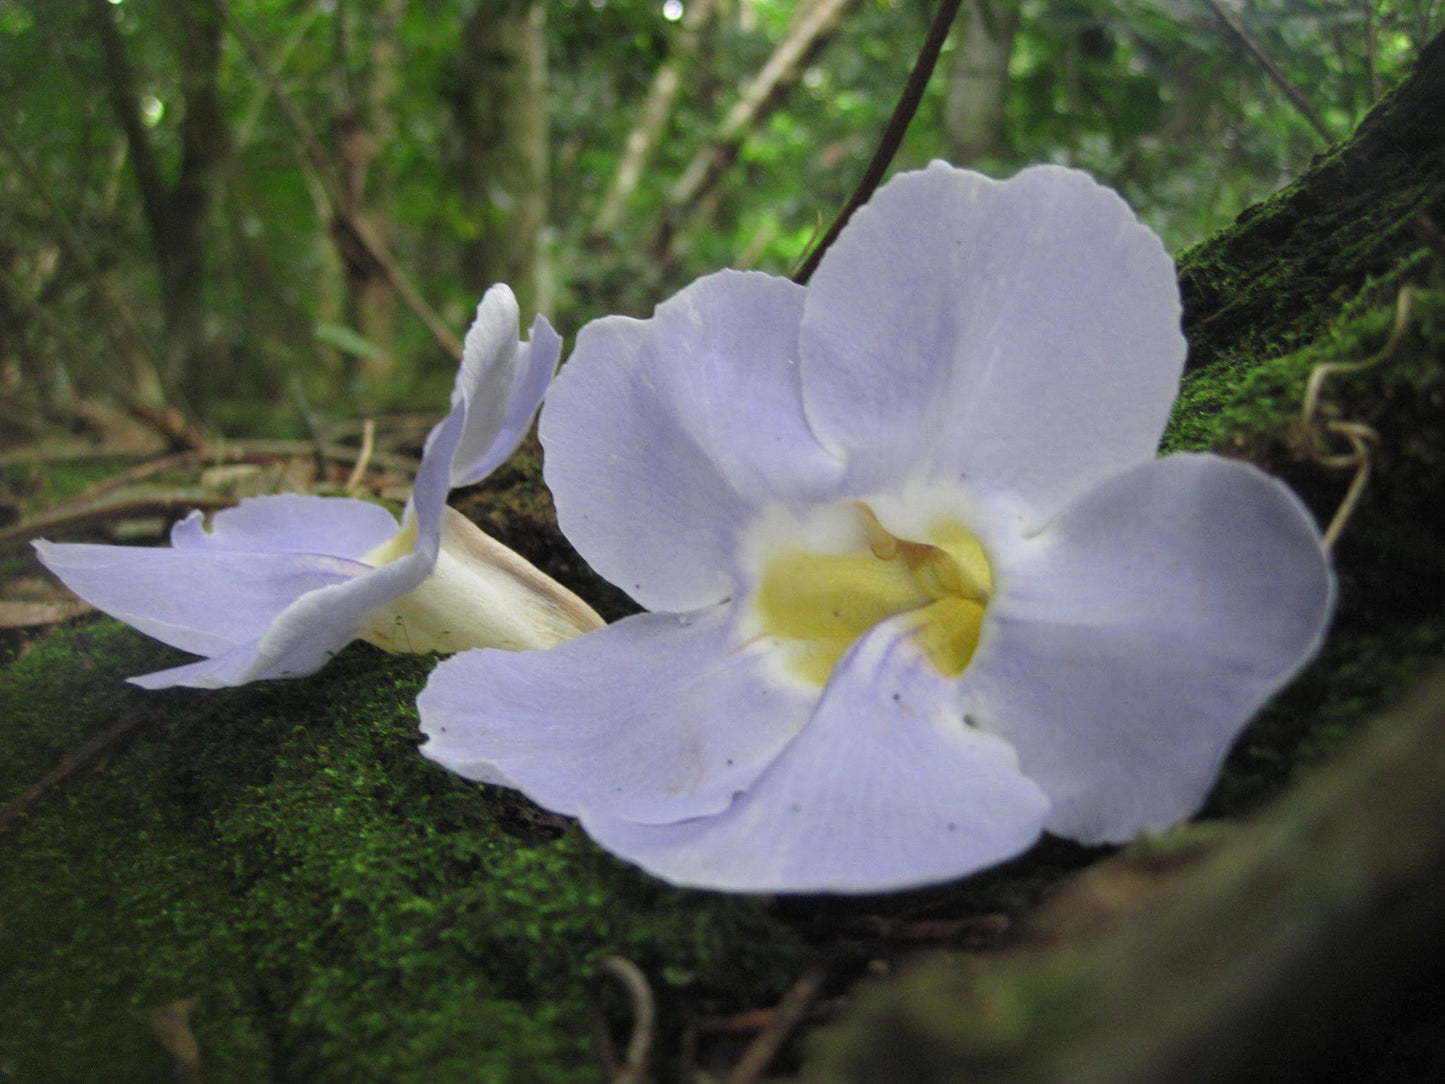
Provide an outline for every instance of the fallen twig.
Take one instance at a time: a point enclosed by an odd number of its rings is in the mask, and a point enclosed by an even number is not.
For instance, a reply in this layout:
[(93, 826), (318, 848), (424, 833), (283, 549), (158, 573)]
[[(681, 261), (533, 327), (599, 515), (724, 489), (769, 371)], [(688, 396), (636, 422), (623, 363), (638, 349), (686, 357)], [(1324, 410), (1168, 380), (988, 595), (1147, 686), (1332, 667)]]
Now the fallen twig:
[(620, 956), (609, 956), (600, 963), (601, 973), (612, 977), (625, 989), (631, 999), (633, 1012), (633, 1028), (624, 1059), (613, 1071), (612, 1084), (642, 1084), (647, 1078), (647, 1069), (655, 1039), (656, 1029), (656, 1012), (654, 995), (645, 976), (634, 963)]
[(727, 1078), (727, 1084), (756, 1084), (776, 1056), (785, 1041), (806, 1015), (816, 999), (827, 976), (827, 968), (821, 964), (806, 971), (785, 994), (763, 1028), (748, 1047)]
[(4, 830), (22, 816), (48, 792), (85, 764), (110, 747), (131, 731), (143, 724), (161, 718), (160, 714), (152, 708), (134, 707), (124, 718), (93, 738), (63, 760), (60, 765), (0, 809), (0, 832)]
[(177, 518), (193, 510), (214, 511), (234, 505), (235, 499), (193, 494), (152, 494), (148, 495), (125, 495), (80, 508), (69, 506), (45, 511), (4, 528), (0, 528), (0, 547), (19, 542), (25, 542), (48, 532), (66, 531), (110, 520), (154, 516)]
[(355, 462), (344, 486), (344, 492), (348, 497), (353, 496), (360, 487), (374, 451), (375, 439), (375, 423), (373, 419), (367, 418), (363, 425), (361, 446)]

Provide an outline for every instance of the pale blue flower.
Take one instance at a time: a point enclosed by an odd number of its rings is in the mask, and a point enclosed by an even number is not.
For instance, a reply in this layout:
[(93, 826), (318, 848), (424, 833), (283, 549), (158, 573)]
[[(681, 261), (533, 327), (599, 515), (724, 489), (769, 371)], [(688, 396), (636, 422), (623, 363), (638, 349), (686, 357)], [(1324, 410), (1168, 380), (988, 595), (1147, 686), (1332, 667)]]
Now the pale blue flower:
[(698, 280), (643, 321), (611, 317), (586, 326), (542, 413), (546, 471), (564, 532), (593, 567), (650, 610), (542, 653), (467, 652), (441, 664), (419, 700), (428, 756), (470, 778), (514, 786), (545, 807), (576, 817), (599, 844), (673, 883), (743, 891), (874, 891), (959, 877), (1022, 852), (1045, 831), (1088, 843), (1122, 841), (1196, 812), (1241, 727), (1318, 649), (1333, 605), (1333, 581), (1316, 526), (1296, 496), (1255, 467), (1204, 454), (1155, 458), (1186, 355), (1173, 262), (1117, 196), (1076, 171), (1040, 166), (1001, 183), (939, 163), (889, 182), (851, 222), (806, 288), (767, 275), (724, 272)]
[(484, 297), (467, 338), (447, 417), (431, 430), (401, 524), (383, 507), (360, 500), (291, 494), (250, 498), (213, 516), (208, 529), (198, 511), (173, 526), (170, 549), (34, 542), (40, 560), (70, 588), (98, 608), (157, 639), (206, 658), (198, 662), (130, 679), (148, 689), (180, 685), (211, 688), (312, 673), (350, 641), (363, 638), (392, 651), (456, 650), (481, 646), (543, 648), (601, 623), (585, 605), (445, 505), (449, 489), (481, 481), (506, 459), (523, 438), (554, 373), (561, 340), (542, 317), (534, 321), (529, 342), (518, 342), (518, 307), (508, 287), (495, 285)]

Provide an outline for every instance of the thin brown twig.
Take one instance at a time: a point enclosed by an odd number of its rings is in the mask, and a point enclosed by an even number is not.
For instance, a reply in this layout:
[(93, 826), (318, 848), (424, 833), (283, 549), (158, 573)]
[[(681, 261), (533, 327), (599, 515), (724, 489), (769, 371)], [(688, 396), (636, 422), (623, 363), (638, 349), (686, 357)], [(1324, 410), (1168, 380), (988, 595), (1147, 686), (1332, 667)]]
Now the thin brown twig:
[(385, 245), (366, 221), (351, 205), (333, 174), (330, 163), (312, 127), (290, 99), (285, 87), (256, 42), (234, 17), (225, 0), (214, 0), (229, 31), (242, 47), (256, 70), (270, 87), (273, 96), (301, 142), (305, 157), (313, 168), (331, 204), (331, 212), (344, 229), (363, 247), (370, 259), (374, 261), (389, 285), (427, 329), (442, 348), (459, 360), (462, 355), (462, 344), (434, 310), (425, 301)]
[(640, 1084), (647, 1079), (647, 1070), (655, 1040), (656, 1026), (656, 1011), (654, 995), (645, 976), (636, 964), (621, 956), (609, 956), (600, 962), (601, 972), (617, 981), (627, 992), (632, 1003), (633, 1027), (624, 1059), (613, 1075), (612, 1084)]
[(1263, 47), (1253, 36), (1237, 15), (1219, 0), (1206, 0), (1207, 4), (1227, 30), (1255, 59), (1298, 112), (1315, 130), (1327, 145), (1333, 144), (1336, 138), (1301, 90), (1294, 84)]
[(373, 419), (367, 417), (363, 424), (361, 446), (355, 463), (345, 482), (344, 491), (347, 496), (353, 496), (360, 487), (374, 451), (376, 426)]
[(4, 830), (21, 817), (49, 791), (62, 782), (71, 774), (114, 744), (131, 731), (143, 724), (161, 718), (153, 708), (135, 707), (122, 719), (91, 739), (67, 757), (53, 770), (0, 809), (0, 832)]
[[(114, 296), (76, 229), (3, 124), (0, 124), (0, 144), (45, 207), (62, 243), (94, 291), (103, 315), (102, 327), (116, 352), (124, 359), (133, 385), (130, 396), (152, 405), (164, 404), (165, 398), (156, 361), (145, 348), (129, 311)], [(12, 290), (27, 301), (33, 300), (12, 286)]]
[(790, 1034), (803, 1019), (816, 999), (827, 976), (827, 968), (821, 964), (805, 972), (786, 993), (763, 1028), (751, 1043), (726, 1079), (726, 1084), (756, 1084), (773, 1060)]
[(824, 254), (844, 228), (854, 212), (868, 200), (879, 185), (901, 142), (923, 96), (950, 28), (957, 14), (962, 0), (942, 0), (936, 10), (923, 44), (894, 111), (882, 135), (878, 146), (857, 187), (820, 243), (808, 255), (792, 279), (800, 284), (807, 284)]
[[(753, 1035), (768, 1027), (776, 1016), (778, 1008), (772, 1007), (752, 1009), (726, 1015), (707, 1017), (697, 1023), (697, 1031), (704, 1035)], [(829, 1019), (840, 1013), (849, 1004), (846, 996), (814, 1000), (804, 1017), (804, 1021)]]
[(41, 535), (53, 532), (70, 532), (90, 525), (119, 519), (158, 516), (174, 519), (196, 510), (208, 512), (230, 507), (237, 502), (232, 498), (219, 498), (203, 495), (148, 495), (124, 495), (82, 508), (51, 509), (0, 529), (0, 547), (28, 541)]

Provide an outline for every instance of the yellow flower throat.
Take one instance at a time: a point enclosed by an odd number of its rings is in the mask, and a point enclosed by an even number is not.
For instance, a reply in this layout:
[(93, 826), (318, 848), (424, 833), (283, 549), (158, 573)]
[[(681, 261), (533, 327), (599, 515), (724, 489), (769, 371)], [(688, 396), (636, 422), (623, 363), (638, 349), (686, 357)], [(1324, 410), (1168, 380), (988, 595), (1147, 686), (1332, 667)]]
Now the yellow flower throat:
[(983, 616), (993, 588), (992, 572), (981, 543), (961, 522), (945, 518), (929, 529), (927, 542), (897, 538), (886, 530), (866, 503), (853, 504), (866, 537), (866, 548), (840, 555), (793, 549), (778, 551), (765, 562), (755, 602), (764, 634), (788, 642), (787, 667), (801, 679), (822, 687), (845, 652), (875, 625), (898, 614), (910, 613), (914, 622), (914, 639), (939, 672), (953, 678), (963, 672), (977, 648)]

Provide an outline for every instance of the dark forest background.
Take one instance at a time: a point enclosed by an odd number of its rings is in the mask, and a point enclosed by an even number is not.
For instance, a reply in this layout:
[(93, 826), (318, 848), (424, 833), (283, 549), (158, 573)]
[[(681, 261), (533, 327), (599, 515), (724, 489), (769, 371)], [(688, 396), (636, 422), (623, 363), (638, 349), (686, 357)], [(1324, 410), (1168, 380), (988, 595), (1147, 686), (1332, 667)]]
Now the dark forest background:
[[(35, 0), (0, 1), (0, 452), (93, 426), (98, 402), (216, 435), (301, 436), (310, 411), (338, 417), (403, 408), (439, 409), (454, 370), (449, 355), (484, 287), (501, 279), (567, 334), (605, 312), (643, 313), (690, 278), (725, 265), (788, 273), (857, 182), (912, 63), (935, 5), (921, 0)], [(1177, 252), (1293, 177), (1331, 141), (1347, 134), (1445, 19), (1440, 0), (966, 0), (895, 168), (942, 157), (1001, 176), (1039, 160), (1082, 166), (1118, 189)]]

